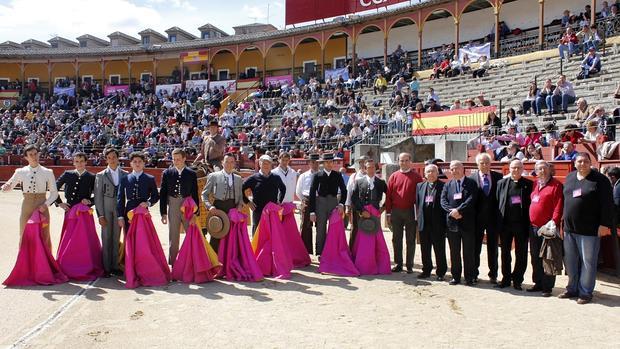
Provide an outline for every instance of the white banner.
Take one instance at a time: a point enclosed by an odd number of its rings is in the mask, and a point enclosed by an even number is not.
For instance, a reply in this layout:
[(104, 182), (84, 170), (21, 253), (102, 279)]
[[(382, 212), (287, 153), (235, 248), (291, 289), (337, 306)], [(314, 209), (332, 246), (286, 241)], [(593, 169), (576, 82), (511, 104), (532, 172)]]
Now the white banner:
[(343, 79), (345, 81), (349, 80), (349, 73), (347, 68), (342, 68), (338, 69), (326, 69), (325, 72), (324, 76), (325, 80), (328, 80), (331, 76), (332, 80), (337, 80), (340, 75)]
[(469, 60), (473, 63), (478, 62), (479, 58), (483, 55), (490, 59), (490, 42), (480, 46), (473, 46), (466, 48), (459, 48), (459, 58), (460, 62), (463, 62), (463, 56), (467, 53)]
[(222, 81), (210, 81), (209, 84), (210, 89), (224, 87), (226, 90), (228, 94), (236, 92), (236, 80), (224, 80)]
[(185, 88), (187, 91), (191, 89), (195, 90), (202, 91), (208, 88), (209, 82), (209, 80), (187, 80), (189, 81), (185, 81)]
[(156, 85), (156, 94), (158, 95), (163, 94), (163, 91), (166, 91), (168, 95), (171, 95), (173, 92), (182, 90), (181, 89), (181, 85), (180, 83), (178, 84), (172, 84)]

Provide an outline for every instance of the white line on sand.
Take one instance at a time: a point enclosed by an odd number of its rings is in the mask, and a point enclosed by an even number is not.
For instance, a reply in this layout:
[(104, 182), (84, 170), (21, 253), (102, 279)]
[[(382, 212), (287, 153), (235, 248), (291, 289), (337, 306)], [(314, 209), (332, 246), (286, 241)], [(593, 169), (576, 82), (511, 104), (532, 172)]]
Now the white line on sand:
[(40, 334), (49, 327), (58, 319), (75, 303), (90, 289), (95, 285), (98, 279), (96, 279), (87, 284), (87, 285), (74, 295), (65, 303), (45, 320), (39, 324), (34, 327), (10, 346), (11, 349), (24, 347), (28, 342)]

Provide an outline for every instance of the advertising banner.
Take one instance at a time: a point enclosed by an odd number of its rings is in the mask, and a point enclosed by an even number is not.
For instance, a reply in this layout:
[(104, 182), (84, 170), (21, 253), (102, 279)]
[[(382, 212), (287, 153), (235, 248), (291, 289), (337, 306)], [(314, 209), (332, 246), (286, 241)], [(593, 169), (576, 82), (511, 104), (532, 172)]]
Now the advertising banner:
[(209, 84), (209, 80), (189, 80), (185, 81), (185, 89), (188, 90), (193, 89), (194, 91), (199, 90), (197, 91), (202, 91), (207, 88)]
[(75, 87), (54, 87), (53, 94), (56, 95), (65, 95), (73, 97), (75, 96)]
[(211, 81), (209, 85), (210, 89), (213, 89), (214, 87), (221, 88), (219, 87), (224, 87), (228, 94), (230, 94), (236, 92), (236, 80), (224, 80), (222, 81)]
[(459, 60), (463, 63), (463, 57), (466, 53), (472, 63), (478, 62), (479, 58), (483, 55), (490, 59), (490, 51), (491, 53), (490, 47), (491, 49), (490, 42), (480, 46), (473, 46), (466, 48), (459, 48)]
[(156, 85), (156, 94), (159, 95), (164, 93), (164, 91), (169, 95), (170, 95), (175, 91), (180, 91), (181, 89), (181, 84), (179, 83), (177, 84), (168, 84)]
[(348, 14), (370, 10), (405, 2), (409, 2), (409, 0), (286, 0), (285, 19), (285, 24), (287, 25), (312, 21), (327, 18), (342, 16)]
[(126, 94), (129, 94), (129, 85), (121, 85), (109, 86), (109, 85), (104, 87), (104, 95), (107, 96), (113, 94), (117, 92), (122, 92)]
[(324, 78), (327, 80), (331, 77), (334, 80), (339, 78), (339, 76), (343, 76), (342, 77), (346, 82), (349, 78), (349, 73), (347, 68), (342, 68), (338, 69), (326, 69)]
[(289, 75), (265, 77), (264, 82), (265, 86), (268, 86), (273, 84), (276, 85), (278, 84), (283, 85), (288, 85), (292, 84), (293, 80), (293, 76), (289, 74)]

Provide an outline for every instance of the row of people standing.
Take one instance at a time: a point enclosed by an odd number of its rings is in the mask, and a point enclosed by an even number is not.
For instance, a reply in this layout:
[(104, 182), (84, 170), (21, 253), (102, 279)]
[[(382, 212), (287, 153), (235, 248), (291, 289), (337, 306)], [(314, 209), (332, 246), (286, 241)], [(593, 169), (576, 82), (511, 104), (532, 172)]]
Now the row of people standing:
[[(418, 207), (418, 216), (423, 218), (424, 223), (419, 230), (427, 229), (426, 221), (436, 225), (435, 235), (443, 236), (444, 222), (450, 248), (451, 270), (452, 276), (451, 285), (459, 284), (463, 274), (467, 285), (474, 286), (478, 281), (482, 243), (486, 234), (489, 281), (499, 289), (511, 286), (521, 291), (527, 264), (528, 242), (531, 256), (533, 286), (526, 291), (541, 292), (543, 296), (550, 296), (555, 283), (555, 277), (562, 269), (562, 247), (557, 251), (558, 243), (563, 246), (564, 263), (569, 279), (566, 291), (559, 295), (560, 298), (577, 298), (580, 304), (588, 303), (592, 299), (595, 282), (600, 237), (608, 233), (612, 225), (613, 205), (611, 184), (607, 178), (591, 168), (591, 162), (588, 154), (580, 153), (575, 160), (576, 171), (567, 176), (564, 185), (551, 176), (552, 170), (549, 163), (540, 160), (535, 166), (536, 182), (523, 177), (523, 165), (519, 159), (510, 163), (510, 173), (506, 178), (490, 170), (490, 157), (484, 153), (477, 156), (478, 171), (466, 178), (462, 163), (455, 161), (450, 163), (451, 180), (444, 184), (436, 180), (436, 168), (433, 164), (425, 168), (426, 184), (422, 184), (424, 203)], [(443, 275), (442, 249), (439, 243), (435, 250), (438, 265), (436, 274)], [(501, 241), (501, 280), (498, 280), (498, 237)], [(441, 187), (441, 205), (435, 204), (434, 186)], [(543, 267), (545, 259), (556, 261), (553, 266)], [(513, 268), (511, 250), (514, 243), (516, 261)], [(551, 236), (538, 234), (541, 229), (552, 232)], [(556, 246), (555, 253), (544, 248), (548, 255), (541, 252), (543, 245), (552, 250)]]

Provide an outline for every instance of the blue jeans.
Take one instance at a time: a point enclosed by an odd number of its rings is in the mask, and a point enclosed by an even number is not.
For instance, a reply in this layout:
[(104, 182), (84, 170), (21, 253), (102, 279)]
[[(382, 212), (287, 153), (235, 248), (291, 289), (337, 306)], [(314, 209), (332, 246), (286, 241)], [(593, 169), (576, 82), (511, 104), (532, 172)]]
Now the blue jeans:
[(588, 54), (587, 53), (590, 48), (594, 48), (596, 51), (598, 48), (599, 41), (597, 40), (593, 40), (591, 41), (585, 41), (583, 44), (583, 48), (584, 54)]
[[(563, 44), (561, 44), (558, 46), (560, 58), (564, 59), (569, 57), (572, 56), (575, 50), (575, 44), (571, 42), (570, 41), (567, 45)], [(568, 50), (568, 56), (565, 55), (565, 51)]]
[(563, 244), (565, 256), (564, 257), (564, 263), (569, 280), (566, 288), (569, 293), (580, 296), (580, 298), (591, 299), (595, 286), (598, 258), (600, 246), (600, 237), (596, 236), (586, 236), (568, 232), (565, 232), (564, 237)]
[(563, 112), (567, 112), (568, 106), (569, 104), (573, 104), (575, 101), (575, 97), (565, 94), (561, 94), (559, 95), (551, 95), (546, 97), (546, 102), (548, 111), (553, 112), (557, 111), (556, 105), (561, 105)]
[(535, 105), (535, 109), (537, 114), (543, 113), (542, 112), (542, 110), (545, 105), (546, 97), (542, 97), (540, 96), (536, 98)]

